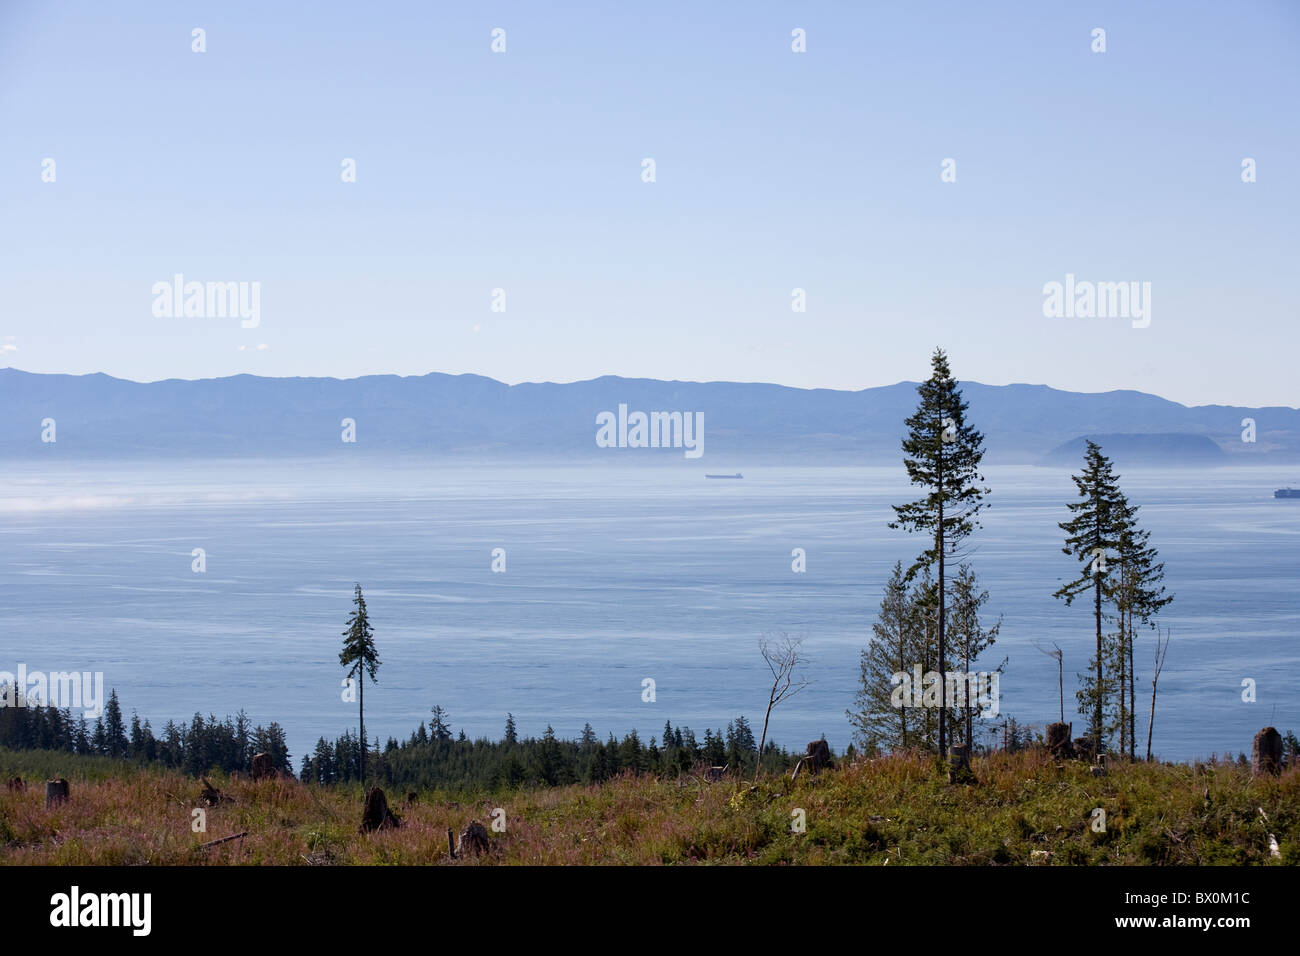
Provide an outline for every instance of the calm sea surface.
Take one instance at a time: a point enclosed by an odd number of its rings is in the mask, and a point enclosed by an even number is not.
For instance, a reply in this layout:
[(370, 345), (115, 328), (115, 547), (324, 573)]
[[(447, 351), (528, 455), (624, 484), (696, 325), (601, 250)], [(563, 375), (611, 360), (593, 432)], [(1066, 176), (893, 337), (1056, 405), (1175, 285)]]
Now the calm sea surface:
[[(775, 711), (772, 733), (787, 748), (824, 734), (837, 749), (847, 744), (860, 652), (893, 561), (917, 554), (921, 540), (887, 528), (892, 505), (910, 497), (901, 468), (746, 468), (743, 481), (705, 480), (697, 463), (619, 467), (397, 463), (386, 466), (307, 462), (225, 461), (68, 465), (8, 464), (0, 492), (0, 670), (101, 670), (127, 708), (154, 722), (246, 710), (254, 722), (284, 724), (296, 764), (318, 737), (356, 728), (356, 706), (342, 702), (337, 657), (355, 580), (364, 586), (382, 662), (377, 685), (366, 690), (368, 736), (406, 736), (438, 702), (469, 736), (499, 736), (509, 710), (524, 734), (576, 736), (588, 720), (598, 733), (660, 735), (665, 719), (703, 731), (743, 714), (761, 724), (766, 671), (756, 648), (759, 635), (776, 630), (805, 635), (813, 687)], [(1174, 637), (1159, 689), (1154, 750), (1169, 760), (1248, 750), (1253, 732), (1268, 724), (1300, 732), (1300, 599), (1300, 501), (1273, 500), (1271, 491), (1294, 477), (1259, 469), (1126, 472), (1121, 481), (1159, 547), (1176, 600), (1160, 615)], [(1059, 549), (1073, 485), (1066, 472), (1025, 467), (988, 470), (993, 494), (971, 559), (991, 595), (986, 614), (1005, 621), (990, 663), (1011, 657), (1001, 683), (1003, 713), (1040, 727), (1058, 712), (1056, 663), (1033, 645), (1058, 643), (1065, 651), (1067, 719), (1072, 719), (1074, 674), (1087, 665), (1092, 624), (1083, 602), (1068, 608), (1050, 596), (1076, 566)], [(1153, 639), (1144, 635), (1137, 649), (1140, 741), (1145, 742)], [(807, 573), (791, 572), (793, 548), (807, 550)], [(1257, 703), (1241, 702), (1244, 678), (1257, 681)], [(206, 551), (206, 574), (190, 570), (195, 547)], [(506, 573), (491, 572), (494, 548), (505, 548)], [(644, 678), (655, 680), (657, 700), (642, 702)]]

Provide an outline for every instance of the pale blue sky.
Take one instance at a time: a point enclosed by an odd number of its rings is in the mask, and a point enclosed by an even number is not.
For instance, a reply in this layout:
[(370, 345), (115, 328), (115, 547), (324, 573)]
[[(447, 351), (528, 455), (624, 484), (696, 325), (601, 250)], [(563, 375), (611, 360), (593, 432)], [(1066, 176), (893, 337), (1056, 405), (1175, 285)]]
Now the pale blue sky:
[[(1198, 3), (314, 3), (293, 14), (285, 3), (43, 2), (0, 1), (0, 363), (42, 372), (103, 372), (139, 380), (236, 374), (353, 376), (372, 373), (477, 372), (510, 382), (619, 375), (857, 388), (923, 377), (934, 344), (948, 348), (959, 377), (991, 383), (1036, 382), (1089, 392), (1131, 386), (1189, 403), (1295, 404), (1300, 203), (1300, 5), (1290, 2)], [(188, 279), (260, 281), (261, 327), (243, 330), (234, 319), (154, 318), (151, 285), (180, 272)], [(1044, 318), (1042, 285), (1065, 278), (1152, 283), (1152, 321)], [(1241, 183), (1242, 158), (1258, 161), (1258, 183)], [(207, 30), (207, 53), (191, 53), (191, 28)], [(492, 27), (506, 29), (507, 53), (490, 52)], [(357, 183), (339, 181), (343, 158), (357, 159)], [(1107, 29), (1107, 53), (1090, 51), (1092, 28)], [(807, 289), (807, 313), (790, 311), (792, 288)], [(940, 183), (940, 162), (956, 159), (957, 183)], [(807, 30), (807, 53), (790, 52), (793, 28)], [(642, 158), (657, 160), (657, 183), (641, 182)], [(506, 289), (507, 312), (489, 311), (494, 287)], [(57, 181), (41, 183), (41, 161), (55, 159)]]

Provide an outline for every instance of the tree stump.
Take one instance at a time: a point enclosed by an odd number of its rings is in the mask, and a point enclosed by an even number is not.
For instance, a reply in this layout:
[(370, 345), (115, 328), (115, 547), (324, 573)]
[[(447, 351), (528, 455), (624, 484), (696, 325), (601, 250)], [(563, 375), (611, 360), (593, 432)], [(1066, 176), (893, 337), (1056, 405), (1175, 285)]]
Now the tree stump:
[(1282, 747), (1282, 739), (1277, 730), (1270, 726), (1263, 729), (1255, 735), (1252, 747), (1252, 769), (1254, 776), (1278, 775), (1281, 769)]
[(830, 749), (826, 740), (821, 739), (807, 743), (805, 756), (810, 762), (810, 770), (815, 774), (823, 768), (831, 765)]
[(20, 776), (11, 777), (7, 782), (7, 790), (10, 792), (24, 792), (26, 788), (25, 784)]
[(830, 750), (825, 738), (807, 743), (805, 755), (797, 762), (791, 780), (796, 779), (801, 769), (806, 766), (809, 770), (810, 774), (815, 777), (822, 768), (835, 768), (830, 756)]
[(1095, 740), (1091, 737), (1080, 737), (1073, 740), (1073, 748), (1075, 757), (1091, 761), (1096, 755)]
[(481, 822), (475, 820), (468, 823), (461, 833), (456, 847), (455, 856), (460, 859), (466, 855), (478, 855), (489, 852), (491, 846), (488, 831)]
[(1048, 752), (1058, 759), (1070, 759), (1074, 757), (1074, 748), (1070, 740), (1071, 725), (1067, 723), (1055, 722), (1047, 725), (1046, 730), (1046, 745)]
[(49, 808), (67, 802), (70, 798), (70, 790), (68, 780), (60, 778), (46, 782), (46, 789), (45, 806)]
[(948, 783), (953, 784), (969, 784), (977, 781), (971, 769), (969, 749), (968, 745), (950, 745), (949, 752)]
[(199, 798), (202, 803), (209, 807), (215, 807), (222, 801), (222, 793), (210, 783), (205, 776), (201, 776), (202, 789)]
[(258, 780), (277, 777), (273, 759), (270, 754), (264, 753), (255, 754), (252, 759), (252, 780)]
[(375, 787), (371, 789), (367, 794), (362, 823), (360, 828), (362, 832), (373, 832), (380, 829), (395, 828), (400, 826), (400, 819), (390, 810), (383, 789)]

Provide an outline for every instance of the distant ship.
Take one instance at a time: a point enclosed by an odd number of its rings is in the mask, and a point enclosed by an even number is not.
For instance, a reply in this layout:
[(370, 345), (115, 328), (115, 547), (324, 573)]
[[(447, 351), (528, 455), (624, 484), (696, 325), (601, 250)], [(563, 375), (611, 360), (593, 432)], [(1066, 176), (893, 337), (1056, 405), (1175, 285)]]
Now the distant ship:
[[(740, 472), (728, 475), (720, 474), (707, 474), (704, 476), (708, 479), (740, 479), (744, 477)], [(1300, 498), (1300, 490), (1295, 494)]]
[(1274, 492), (1274, 497), (1279, 499), (1284, 498), (1300, 498), (1300, 489), (1295, 489), (1288, 487), (1283, 489), (1279, 489)]

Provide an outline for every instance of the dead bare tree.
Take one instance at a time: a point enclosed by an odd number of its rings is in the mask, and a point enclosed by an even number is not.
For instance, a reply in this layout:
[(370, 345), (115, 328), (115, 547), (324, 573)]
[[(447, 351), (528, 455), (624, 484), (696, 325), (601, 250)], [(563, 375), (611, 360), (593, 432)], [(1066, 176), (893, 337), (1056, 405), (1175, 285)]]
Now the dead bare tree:
[(1157, 626), (1155, 661), (1152, 680), (1152, 703), (1149, 717), (1148, 738), (1146, 752), (1146, 759), (1148, 763), (1152, 758), (1152, 738), (1157, 688), (1157, 683), (1167, 654), (1170, 638), (1170, 631), (1165, 628), (1162, 643), (1161, 630)]
[(755, 774), (756, 781), (761, 770), (764, 749), (771, 713), (776, 705), (793, 696), (809, 685), (810, 681), (804, 677), (794, 678), (795, 669), (809, 662), (801, 653), (802, 638), (793, 638), (782, 632), (775, 634), (767, 634), (759, 639), (759, 649), (773, 677), (759, 745)]
[(1058, 660), (1058, 686), (1060, 698), (1060, 721), (1064, 724), (1063, 669), (1063, 653), (1058, 644), (1053, 644), (1054, 650), (1049, 651), (1044, 649), (1035, 642), (1033, 642), (1036, 649), (1048, 656)]

